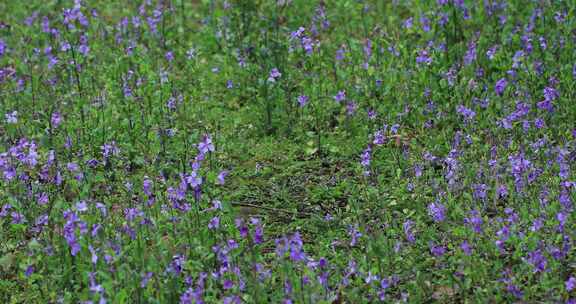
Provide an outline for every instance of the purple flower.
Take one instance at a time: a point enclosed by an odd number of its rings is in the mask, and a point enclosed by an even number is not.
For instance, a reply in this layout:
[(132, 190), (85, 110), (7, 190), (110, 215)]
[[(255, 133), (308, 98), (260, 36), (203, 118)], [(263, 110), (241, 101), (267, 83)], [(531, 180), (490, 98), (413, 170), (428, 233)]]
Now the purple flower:
[(97, 204), (96, 202), (96, 208), (99, 209), (102, 216), (105, 217), (107, 216), (107, 209), (106, 205), (105, 205), (102, 203), (98, 202)]
[(215, 151), (215, 147), (212, 142), (211, 136), (207, 134), (203, 136), (203, 140), (198, 144), (198, 149), (201, 154), (205, 154), (209, 152), (213, 152)]
[(413, 17), (410, 17), (406, 19), (403, 23), (404, 28), (407, 29), (411, 29), (413, 25)]
[(422, 25), (422, 30), (425, 32), (429, 32), (431, 29), (430, 24), (430, 20), (426, 16), (422, 16), (420, 19), (421, 27)]
[(487, 195), (487, 190), (488, 188), (486, 184), (477, 184), (473, 185), (474, 190), (473, 195), (473, 196), (475, 199), (482, 200), (486, 199)]
[(127, 208), (123, 211), (125, 211), (125, 218), (128, 222), (132, 222), (133, 221), (138, 217), (143, 217), (144, 215), (144, 213), (140, 210), (137, 208)]
[(351, 237), (351, 239), (350, 246), (354, 246), (357, 244), (358, 238), (362, 236), (362, 234), (358, 229), (358, 224), (355, 225), (351, 227), (350, 228), (348, 232)]
[(179, 303), (182, 304), (203, 303), (204, 303), (202, 296), (203, 290), (199, 288), (195, 290), (194, 288), (190, 287), (180, 296), (180, 300)]
[(179, 255), (174, 255), (171, 262), (166, 271), (169, 273), (174, 273), (172, 274), (178, 275), (182, 272), (183, 268), (183, 265), (185, 261), (186, 260), (184, 256), (177, 254)]
[(218, 229), (220, 225), (220, 219), (217, 215), (216, 217), (214, 217), (209, 221), (208, 228), (212, 230)]
[(382, 279), (380, 283), (380, 289), (378, 293), (378, 297), (380, 301), (385, 301), (386, 299), (386, 291), (390, 286), (391, 285), (389, 280), (387, 279)]
[(457, 112), (461, 115), (462, 115), (465, 121), (469, 121), (473, 120), (476, 114), (474, 111), (468, 108), (463, 105), (459, 105), (457, 108)]
[(522, 290), (515, 285), (510, 282), (510, 283), (507, 284), (506, 289), (507, 291), (517, 298), (519, 298), (519, 299), (523, 297), (523, 293)]
[(225, 183), (225, 179), (229, 172), (228, 170), (223, 170), (218, 174), (217, 179), (219, 185), (224, 185)]
[(208, 210), (222, 210), (222, 205), (221, 201), (217, 200), (213, 200), (212, 203), (212, 207)]
[(270, 72), (268, 79), (269, 82), (274, 82), (282, 76), (282, 75), (278, 69), (277, 68), (273, 68)]
[(187, 52), (186, 50), (186, 55), (188, 60), (193, 60), (191, 59), (195, 58), (196, 54), (196, 49), (192, 48), (190, 48)]
[(567, 210), (570, 210), (572, 206), (572, 202), (571, 199), (570, 194), (566, 188), (564, 187), (562, 187), (558, 196), (558, 200), (563, 208)]
[(466, 240), (462, 242), (460, 247), (463, 251), (465, 255), (470, 256), (472, 251), (472, 250), (467, 240)]
[(554, 18), (557, 23), (563, 23), (566, 17), (565, 12), (558, 11), (554, 13)]
[(37, 195), (37, 201), (39, 205), (45, 205), (49, 202), (49, 198), (47, 193), (46, 192), (42, 192)]
[(50, 22), (48, 17), (46, 16), (45, 15), (42, 19), (41, 25), (42, 27), (42, 31), (45, 33), (50, 33)]
[(85, 201), (79, 201), (76, 205), (76, 210), (79, 212), (84, 212), (88, 210), (88, 207)]
[[(347, 51), (343, 48), (341, 48), (336, 51), (335, 59), (338, 61), (340, 61), (344, 60), (346, 52)], [(576, 65), (575, 66), (576, 68)], [(576, 72), (576, 69), (575, 70)]]
[(550, 100), (544, 99), (546, 100), (541, 101), (537, 103), (537, 107), (542, 110), (547, 110), (545, 111), (551, 112), (555, 109), (554, 108), (552, 104), (552, 101)]
[(120, 152), (119, 148), (117, 146), (115, 141), (110, 141), (112, 142), (106, 143), (101, 147), (102, 153), (104, 159), (108, 159), (111, 156), (117, 156)]
[(406, 220), (403, 224), (403, 230), (406, 238), (410, 243), (414, 243), (415, 241), (415, 237), (413, 233), (412, 228), (414, 222), (410, 220)]
[(72, 48), (71, 44), (67, 41), (63, 41), (61, 44), (60, 51), (65, 52), (66, 52)]
[(368, 117), (368, 119), (373, 120), (377, 117), (377, 114), (375, 110), (371, 109), (369, 109), (367, 113)]
[(26, 269), (25, 274), (26, 277), (29, 277), (34, 273), (35, 269), (33, 265), (29, 265)]
[(170, 97), (166, 103), (167, 108), (168, 108), (173, 111), (174, 110), (176, 109), (176, 99), (174, 97)]
[(153, 184), (152, 180), (151, 180), (147, 177), (145, 177), (143, 183), (143, 191), (147, 196), (151, 196), (152, 194), (152, 190)]
[(545, 37), (541, 36), (540, 36), (538, 40), (539, 40), (540, 48), (541, 46), (542, 50), (546, 50), (548, 45)]
[(12, 212), (11, 214), (12, 220), (12, 224), (22, 224), (27, 222), (26, 219), (23, 214), (22, 214), (18, 212)]
[(11, 209), (12, 209), (12, 205), (8, 204), (4, 204), (0, 210), (0, 218), (6, 217)]
[(438, 223), (444, 221), (446, 216), (446, 210), (445, 206), (438, 201), (431, 203), (428, 206), (428, 214), (432, 217), (434, 221)]
[(226, 279), (223, 284), (223, 286), (224, 290), (228, 290), (233, 288), (234, 284), (232, 280)]
[(432, 62), (432, 60), (427, 50), (423, 49), (422, 49), (418, 52), (418, 57), (417, 55), (416, 59), (417, 64), (423, 64), (430, 65)]
[(242, 299), (237, 295), (233, 295), (235, 296), (229, 296), (224, 298), (223, 300), (223, 304), (240, 304), (242, 303)]
[(48, 58), (49, 59), (48, 68), (49, 69), (51, 70), (53, 67), (59, 63), (59, 59), (55, 56), (49, 55)]
[(446, 251), (446, 248), (442, 245), (437, 245), (432, 242), (430, 242), (429, 247), (430, 247), (430, 251), (435, 257), (439, 257), (444, 255)]
[(473, 63), (476, 59), (477, 55), (476, 48), (476, 42), (472, 41), (472, 42), (468, 44), (468, 49), (464, 57), (464, 65), (469, 65)]
[(334, 100), (339, 103), (345, 100), (346, 98), (346, 92), (342, 90), (338, 92), (337, 95), (334, 96)]
[(372, 41), (370, 39), (366, 39), (363, 49), (364, 53), (364, 56), (367, 58), (371, 57), (372, 53)]
[(479, 234), (482, 233), (482, 228), (483, 220), (480, 214), (477, 210), (472, 210), (469, 217), (464, 219), (464, 223), (472, 227), (474, 231), (474, 232)]
[(0, 58), (5, 54), (7, 47), (6, 43), (1, 39), (0, 40)]
[(542, 101), (537, 104), (538, 108), (552, 112), (553, 108), (552, 102), (558, 98), (559, 94), (555, 88), (549, 87), (547, 87), (543, 89), (544, 100)]
[(380, 146), (384, 144), (385, 143), (385, 139), (384, 130), (379, 130), (374, 133), (374, 137), (373, 144)]
[(543, 272), (546, 268), (547, 264), (547, 260), (542, 253), (542, 251), (538, 249), (538, 250), (533, 251), (528, 253), (527, 261), (534, 267), (534, 272)]
[(235, 221), (235, 225), (236, 227), (239, 231), (241, 237), (243, 238), (247, 238), (248, 236), (248, 232), (249, 232), (248, 228), (244, 222), (244, 220), (240, 218), (236, 218)]
[(357, 104), (353, 101), (349, 101), (347, 104), (346, 108), (347, 110), (347, 115), (350, 116), (351, 116), (356, 112), (357, 108)]
[(80, 44), (78, 48), (79, 53), (83, 55), (84, 57), (88, 56), (90, 49), (90, 47), (86, 44)]
[(536, 118), (534, 122), (535, 126), (537, 129), (541, 129), (545, 127), (545, 121), (541, 118)]
[[(520, 50), (518, 51), (516, 51), (512, 59), (513, 62), (512, 67), (513, 69), (517, 69), (520, 65), (525, 54), (524, 55), (524, 51)], [(515, 71), (513, 70), (512, 70), (510, 71)]]
[(364, 170), (364, 175), (367, 176), (371, 175), (370, 174), (369, 168), (371, 160), (371, 150), (372, 150), (370, 146), (369, 146), (362, 152), (361, 157), (361, 164), (365, 171)]
[(77, 164), (73, 162), (69, 162), (68, 164), (67, 162), (67, 167), (68, 171), (73, 172), (78, 172), (80, 169), (78, 165)]
[(314, 41), (310, 38), (306, 36), (303, 36), (301, 39), (301, 45), (304, 50), (308, 56), (312, 55), (314, 50)]
[(536, 232), (537, 231), (541, 229), (544, 225), (544, 220), (541, 218), (536, 218), (538, 219), (534, 219), (533, 223), (532, 221), (532, 226), (530, 226), (530, 231)]
[(298, 95), (297, 101), (300, 107), (302, 108), (308, 103), (309, 99), (309, 97), (305, 95), (300, 95), (299, 97)]
[(392, 45), (387, 48), (387, 49), (390, 53), (396, 57), (399, 57), (400, 56), (400, 52), (393, 46)]
[(53, 129), (54, 129), (58, 128), (61, 122), (61, 114), (58, 112), (53, 112), (51, 116), (51, 124)]
[(499, 94), (497, 95), (502, 96), (506, 88), (508, 83), (506, 78), (501, 78), (496, 82), (494, 90), (495, 90), (496, 94)]
[(494, 46), (490, 48), (486, 51), (486, 56), (487, 56), (489, 60), (493, 60), (498, 49), (498, 46)]
[(6, 122), (9, 124), (16, 124), (18, 121), (18, 113), (17, 111), (13, 111), (13, 112), (5, 114)]
[(300, 27), (295, 31), (291, 32), (290, 37), (290, 39), (295, 39), (300, 38), (305, 31), (305, 29), (304, 27)]
[(142, 279), (140, 285), (141, 288), (146, 288), (147, 284), (154, 274), (153, 272), (148, 272), (142, 275)]
[(576, 277), (575, 279), (572, 275), (565, 283), (566, 292), (567, 291), (569, 292), (576, 288)]
[(305, 260), (306, 256), (303, 250), (303, 243), (300, 236), (299, 232), (295, 232), (289, 240), (290, 259), (294, 262), (302, 261)]
[(96, 265), (98, 260), (97, 250), (92, 247), (92, 245), (89, 245), (88, 248), (91, 254), (91, 261), (93, 265)]
[(98, 233), (102, 227), (102, 225), (100, 224), (93, 224), (91, 231), (91, 235), (92, 237), (96, 237), (98, 234)]
[(174, 59), (174, 55), (172, 51), (167, 51), (165, 54), (165, 58), (168, 62), (172, 62)]
[(523, 130), (525, 133), (529, 132), (531, 125), (530, 126), (530, 121), (526, 120), (523, 120), (522, 122), (522, 126)]
[(254, 231), (254, 243), (257, 244), (262, 244), (264, 241), (264, 232), (262, 224), (259, 219), (255, 218), (251, 218), (251, 223), (255, 226)]

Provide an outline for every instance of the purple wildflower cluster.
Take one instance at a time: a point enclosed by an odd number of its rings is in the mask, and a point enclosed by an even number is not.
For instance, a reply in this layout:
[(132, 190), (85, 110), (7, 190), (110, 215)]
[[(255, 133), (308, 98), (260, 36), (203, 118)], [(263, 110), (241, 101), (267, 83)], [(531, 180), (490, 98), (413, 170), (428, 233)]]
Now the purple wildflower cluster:
[[(576, 277), (569, 266), (574, 263), (576, 175), (576, 108), (572, 104), (576, 76), (574, 14), (568, 2), (503, 0), (485, 1), (439, 0), (428, 3), (393, 1), (203, 1), (147, 1), (117, 9), (108, 2), (75, 0), (50, 6), (4, 1), (0, 18), (0, 273), (0, 302), (99, 303), (117, 302), (200, 303), (411, 303), (427, 299), (439, 302), (527, 302), (576, 303)], [(474, 286), (474, 296), (464, 287)]]

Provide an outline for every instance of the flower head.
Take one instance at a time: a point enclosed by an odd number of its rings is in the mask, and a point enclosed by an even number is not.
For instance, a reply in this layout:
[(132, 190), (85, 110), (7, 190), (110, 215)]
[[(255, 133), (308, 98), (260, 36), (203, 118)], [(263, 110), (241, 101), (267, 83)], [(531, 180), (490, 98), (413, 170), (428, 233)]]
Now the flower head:
[(298, 95), (297, 101), (299, 105), (301, 108), (305, 106), (309, 101), (309, 97), (305, 95), (300, 95), (299, 97)]
[(428, 212), (431, 217), (432, 217), (434, 221), (438, 223), (444, 221), (446, 216), (446, 210), (445, 206), (438, 201), (429, 204), (428, 208)]
[(503, 95), (504, 91), (506, 88), (508, 83), (506, 78), (501, 78), (496, 82), (494, 90), (495, 90), (496, 94), (501, 95), (499, 96)]
[(274, 82), (279, 79), (282, 75), (280, 72), (277, 68), (273, 68), (270, 72), (269, 74), (268, 81), (270, 82)]
[(566, 292), (567, 291), (569, 292), (576, 288), (576, 277), (575, 279), (572, 275), (565, 283)]
[(16, 124), (18, 121), (18, 113), (17, 111), (13, 111), (13, 112), (5, 114), (6, 122), (9, 124)]
[(334, 100), (339, 103), (345, 100), (346, 98), (346, 92), (342, 90), (338, 92), (337, 95), (334, 96)]

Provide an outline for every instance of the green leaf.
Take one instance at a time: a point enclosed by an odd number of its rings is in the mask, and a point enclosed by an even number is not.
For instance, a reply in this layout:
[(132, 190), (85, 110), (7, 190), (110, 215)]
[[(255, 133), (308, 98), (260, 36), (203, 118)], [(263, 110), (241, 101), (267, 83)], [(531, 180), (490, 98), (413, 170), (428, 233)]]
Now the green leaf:
[(314, 147), (315, 148), (311, 147), (307, 147), (305, 150), (305, 153), (308, 155), (312, 155), (316, 153), (318, 149)]
[(43, 248), (43, 247), (36, 239), (32, 239), (28, 244), (28, 248), (31, 250), (39, 250)]
[(0, 258), (0, 266), (4, 272), (7, 272), (10, 268), (14, 266), (16, 258), (15, 254), (9, 253)]
[(128, 294), (126, 290), (124, 289), (121, 290), (121, 291), (117, 293), (114, 299), (114, 303), (118, 303), (121, 304), (126, 303), (126, 301), (128, 298)]

